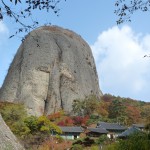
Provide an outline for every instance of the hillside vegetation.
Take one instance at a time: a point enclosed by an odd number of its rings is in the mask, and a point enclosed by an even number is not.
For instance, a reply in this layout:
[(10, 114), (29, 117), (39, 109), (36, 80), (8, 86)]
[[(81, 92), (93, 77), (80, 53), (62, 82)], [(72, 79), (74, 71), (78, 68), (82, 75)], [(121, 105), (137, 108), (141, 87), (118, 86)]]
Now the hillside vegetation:
[[(92, 95), (83, 100), (75, 99), (73, 105), (73, 109), (74, 117), (67, 114), (62, 110), (59, 111), (53, 114), (50, 114), (46, 116), (34, 117), (36, 116), (28, 116), (24, 107), (22, 104), (16, 104), (5, 102), (0, 102), (0, 112), (3, 118), (14, 134), (19, 138), (21, 142), (25, 147), (27, 149), (35, 149), (42, 150), (46, 147), (50, 148), (54, 144), (54, 140), (59, 141), (56, 145), (58, 146), (58, 150), (66, 142), (58, 135), (62, 133), (59, 126), (90, 126), (94, 124), (96, 125), (99, 121), (114, 122), (118, 122), (127, 126), (134, 124), (139, 124), (137, 123), (145, 124), (146, 129), (149, 130), (150, 128), (150, 103), (148, 102), (139, 101), (128, 98), (117, 97), (109, 94), (106, 94), (101, 97), (101, 100), (99, 100), (94, 96)], [(54, 133), (58, 134), (54, 139), (52, 136)], [(70, 147), (71, 145), (70, 141), (69, 143)], [(60, 147), (59, 147), (59, 143), (60, 143)]]
[(90, 116), (90, 118), (94, 120), (97, 118), (98, 120), (110, 122), (116, 122), (129, 126), (134, 123), (146, 123), (148, 118), (150, 117), (150, 103), (148, 102), (134, 100), (130, 98), (117, 97), (110, 94), (106, 94), (102, 96), (100, 101), (96, 99), (96, 97), (95, 96), (91, 96), (82, 101), (80, 100), (75, 100), (73, 106), (73, 111), (79, 116)]

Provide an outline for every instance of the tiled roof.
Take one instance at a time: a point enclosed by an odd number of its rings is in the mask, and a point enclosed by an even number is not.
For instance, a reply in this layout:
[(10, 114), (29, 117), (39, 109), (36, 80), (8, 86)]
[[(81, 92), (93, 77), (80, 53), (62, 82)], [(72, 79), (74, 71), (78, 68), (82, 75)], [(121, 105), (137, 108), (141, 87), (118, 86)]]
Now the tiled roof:
[(117, 136), (120, 137), (126, 137), (136, 132), (140, 132), (142, 131), (138, 128), (134, 127), (131, 127), (129, 128), (123, 132), (119, 135)]
[(132, 126), (134, 127), (143, 128), (146, 126), (143, 124), (133, 124)]
[(102, 122), (98, 123), (97, 129), (99, 127), (101, 127), (107, 130), (126, 130), (126, 127), (122, 126), (117, 123), (109, 123), (105, 122)]
[(99, 133), (108, 133), (108, 131), (100, 127), (98, 128), (88, 128), (89, 131)]
[(61, 128), (62, 132), (74, 132), (79, 133), (83, 132), (83, 129), (80, 127), (74, 126), (70, 127), (66, 126), (58, 126)]

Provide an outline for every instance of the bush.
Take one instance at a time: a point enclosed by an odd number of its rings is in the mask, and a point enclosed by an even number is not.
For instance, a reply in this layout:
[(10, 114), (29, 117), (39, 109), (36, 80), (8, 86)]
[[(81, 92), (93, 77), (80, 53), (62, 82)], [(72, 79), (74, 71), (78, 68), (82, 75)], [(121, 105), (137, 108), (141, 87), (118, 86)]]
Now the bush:
[(56, 135), (55, 137), (58, 142), (59, 143), (65, 142), (64, 141), (64, 140), (60, 135)]
[(75, 145), (83, 145), (84, 147), (88, 147), (93, 145), (94, 143), (95, 145), (95, 141), (92, 139), (88, 137), (86, 137), (82, 139), (78, 139), (72, 144)]
[(83, 150), (83, 147), (81, 145), (77, 144), (76, 144), (72, 146), (71, 150)]
[(96, 144), (103, 144), (103, 143), (108, 141), (110, 139), (106, 136), (108, 135), (102, 135), (96, 140)]
[(0, 105), (0, 113), (1, 113), (3, 118), (6, 123), (10, 128), (12, 132), (16, 135), (21, 138), (23, 138), (30, 133), (30, 129), (26, 126), (24, 122), (24, 118), (27, 117), (27, 114), (23, 105), (21, 104), (17, 104), (6, 102), (1, 102)]
[(28, 135), (30, 134), (31, 130), (27, 127), (23, 121), (20, 122), (18, 121), (14, 123), (13, 124), (11, 127), (12, 132), (16, 135), (22, 139), (23, 139)]
[[(54, 134), (53, 133), (54, 132), (58, 133), (62, 133), (61, 129), (56, 125), (49, 120), (46, 116), (34, 117), (36, 116), (27, 116), (27, 114), (23, 105), (19, 104), (15, 104), (6, 102), (4, 103), (0, 103), (0, 113), (1, 113), (4, 120), (11, 130), (17, 137), (21, 139), (25, 147), (25, 148), (29, 148), (34, 149), (33, 147), (39, 145), (45, 140), (49, 138), (50, 134)], [(60, 137), (59, 140), (61, 141)], [(49, 132), (53, 132), (51, 133)]]
[(99, 150), (99, 147), (95, 145), (93, 146), (91, 146), (90, 150)]
[(86, 137), (85, 139), (84, 137), (83, 144), (83, 145), (87, 147), (92, 145), (95, 144), (95, 141), (92, 139), (88, 137)]
[(83, 139), (77, 139), (74, 143), (73, 141), (73, 145), (80, 144), (80, 146), (83, 142)]
[(148, 135), (145, 133), (141, 132), (137, 132), (137, 133), (131, 135), (127, 140), (123, 141), (123, 140), (119, 142), (119, 149), (125, 150), (128, 146), (128, 148), (130, 150), (150, 150), (150, 139), (148, 139)]
[[(104, 149), (106, 150), (118, 150), (118, 146), (117, 148), (118, 144), (119, 143), (111, 143), (113, 144), (106, 146), (108, 147)], [(120, 150), (122, 150), (121, 148)], [(127, 148), (126, 150), (128, 150)]]
[(150, 140), (148, 136), (148, 134), (140, 132), (133, 134), (127, 139), (125, 140), (120, 140), (119, 142), (115, 143), (112, 144), (107, 147), (107, 150), (150, 150)]
[(29, 128), (31, 133), (33, 133), (37, 131), (38, 129), (38, 124), (37, 120), (38, 118), (34, 116), (28, 116), (30, 117), (26, 117), (24, 120), (25, 125)]
[(22, 121), (27, 115), (27, 114), (23, 105), (21, 104), (16, 104), (5, 102), (7, 103), (0, 103), (0, 112), (2, 115), (2, 116), (6, 123), (10, 125), (11, 127), (12, 123), (13, 123), (17, 121)]

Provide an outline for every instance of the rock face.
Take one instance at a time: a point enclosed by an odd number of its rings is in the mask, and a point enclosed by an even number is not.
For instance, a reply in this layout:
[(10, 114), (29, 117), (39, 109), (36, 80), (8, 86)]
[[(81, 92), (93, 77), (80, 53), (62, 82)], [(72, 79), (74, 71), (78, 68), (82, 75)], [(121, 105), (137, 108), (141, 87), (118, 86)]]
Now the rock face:
[(102, 94), (99, 88), (97, 72), (91, 50), (87, 43), (77, 34), (69, 30), (54, 26), (43, 26), (33, 31), (27, 36), (25, 40), (21, 45), (10, 67), (0, 92), (0, 99), (3, 101), (17, 102), (24, 103), (27, 108), (29, 114), (36, 115), (38, 116), (44, 113), (49, 114), (57, 111), (61, 109), (61, 108), (68, 112), (71, 112), (73, 100), (78, 99), (82, 99), (91, 94), (95, 95), (99, 98)]
[(0, 114), (0, 150), (24, 150), (24, 149), (19, 143), (16, 138), (8, 127), (3, 120)]

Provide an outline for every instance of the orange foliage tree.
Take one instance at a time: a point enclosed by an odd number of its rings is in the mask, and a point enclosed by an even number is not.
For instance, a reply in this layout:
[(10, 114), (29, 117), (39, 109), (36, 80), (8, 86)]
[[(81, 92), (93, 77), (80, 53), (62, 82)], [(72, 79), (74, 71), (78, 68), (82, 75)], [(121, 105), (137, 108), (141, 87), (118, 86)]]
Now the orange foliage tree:
[(140, 120), (141, 116), (140, 111), (137, 107), (133, 106), (127, 106), (126, 110), (127, 114), (127, 124), (130, 125), (134, 123), (138, 123)]
[(56, 121), (58, 119), (62, 118), (64, 115), (64, 111), (62, 110), (60, 111), (59, 111), (55, 113), (48, 115), (47, 118), (51, 121)]
[(108, 117), (108, 109), (110, 104), (111, 103), (102, 101), (98, 103), (100, 104), (97, 106), (97, 113), (103, 117)]

